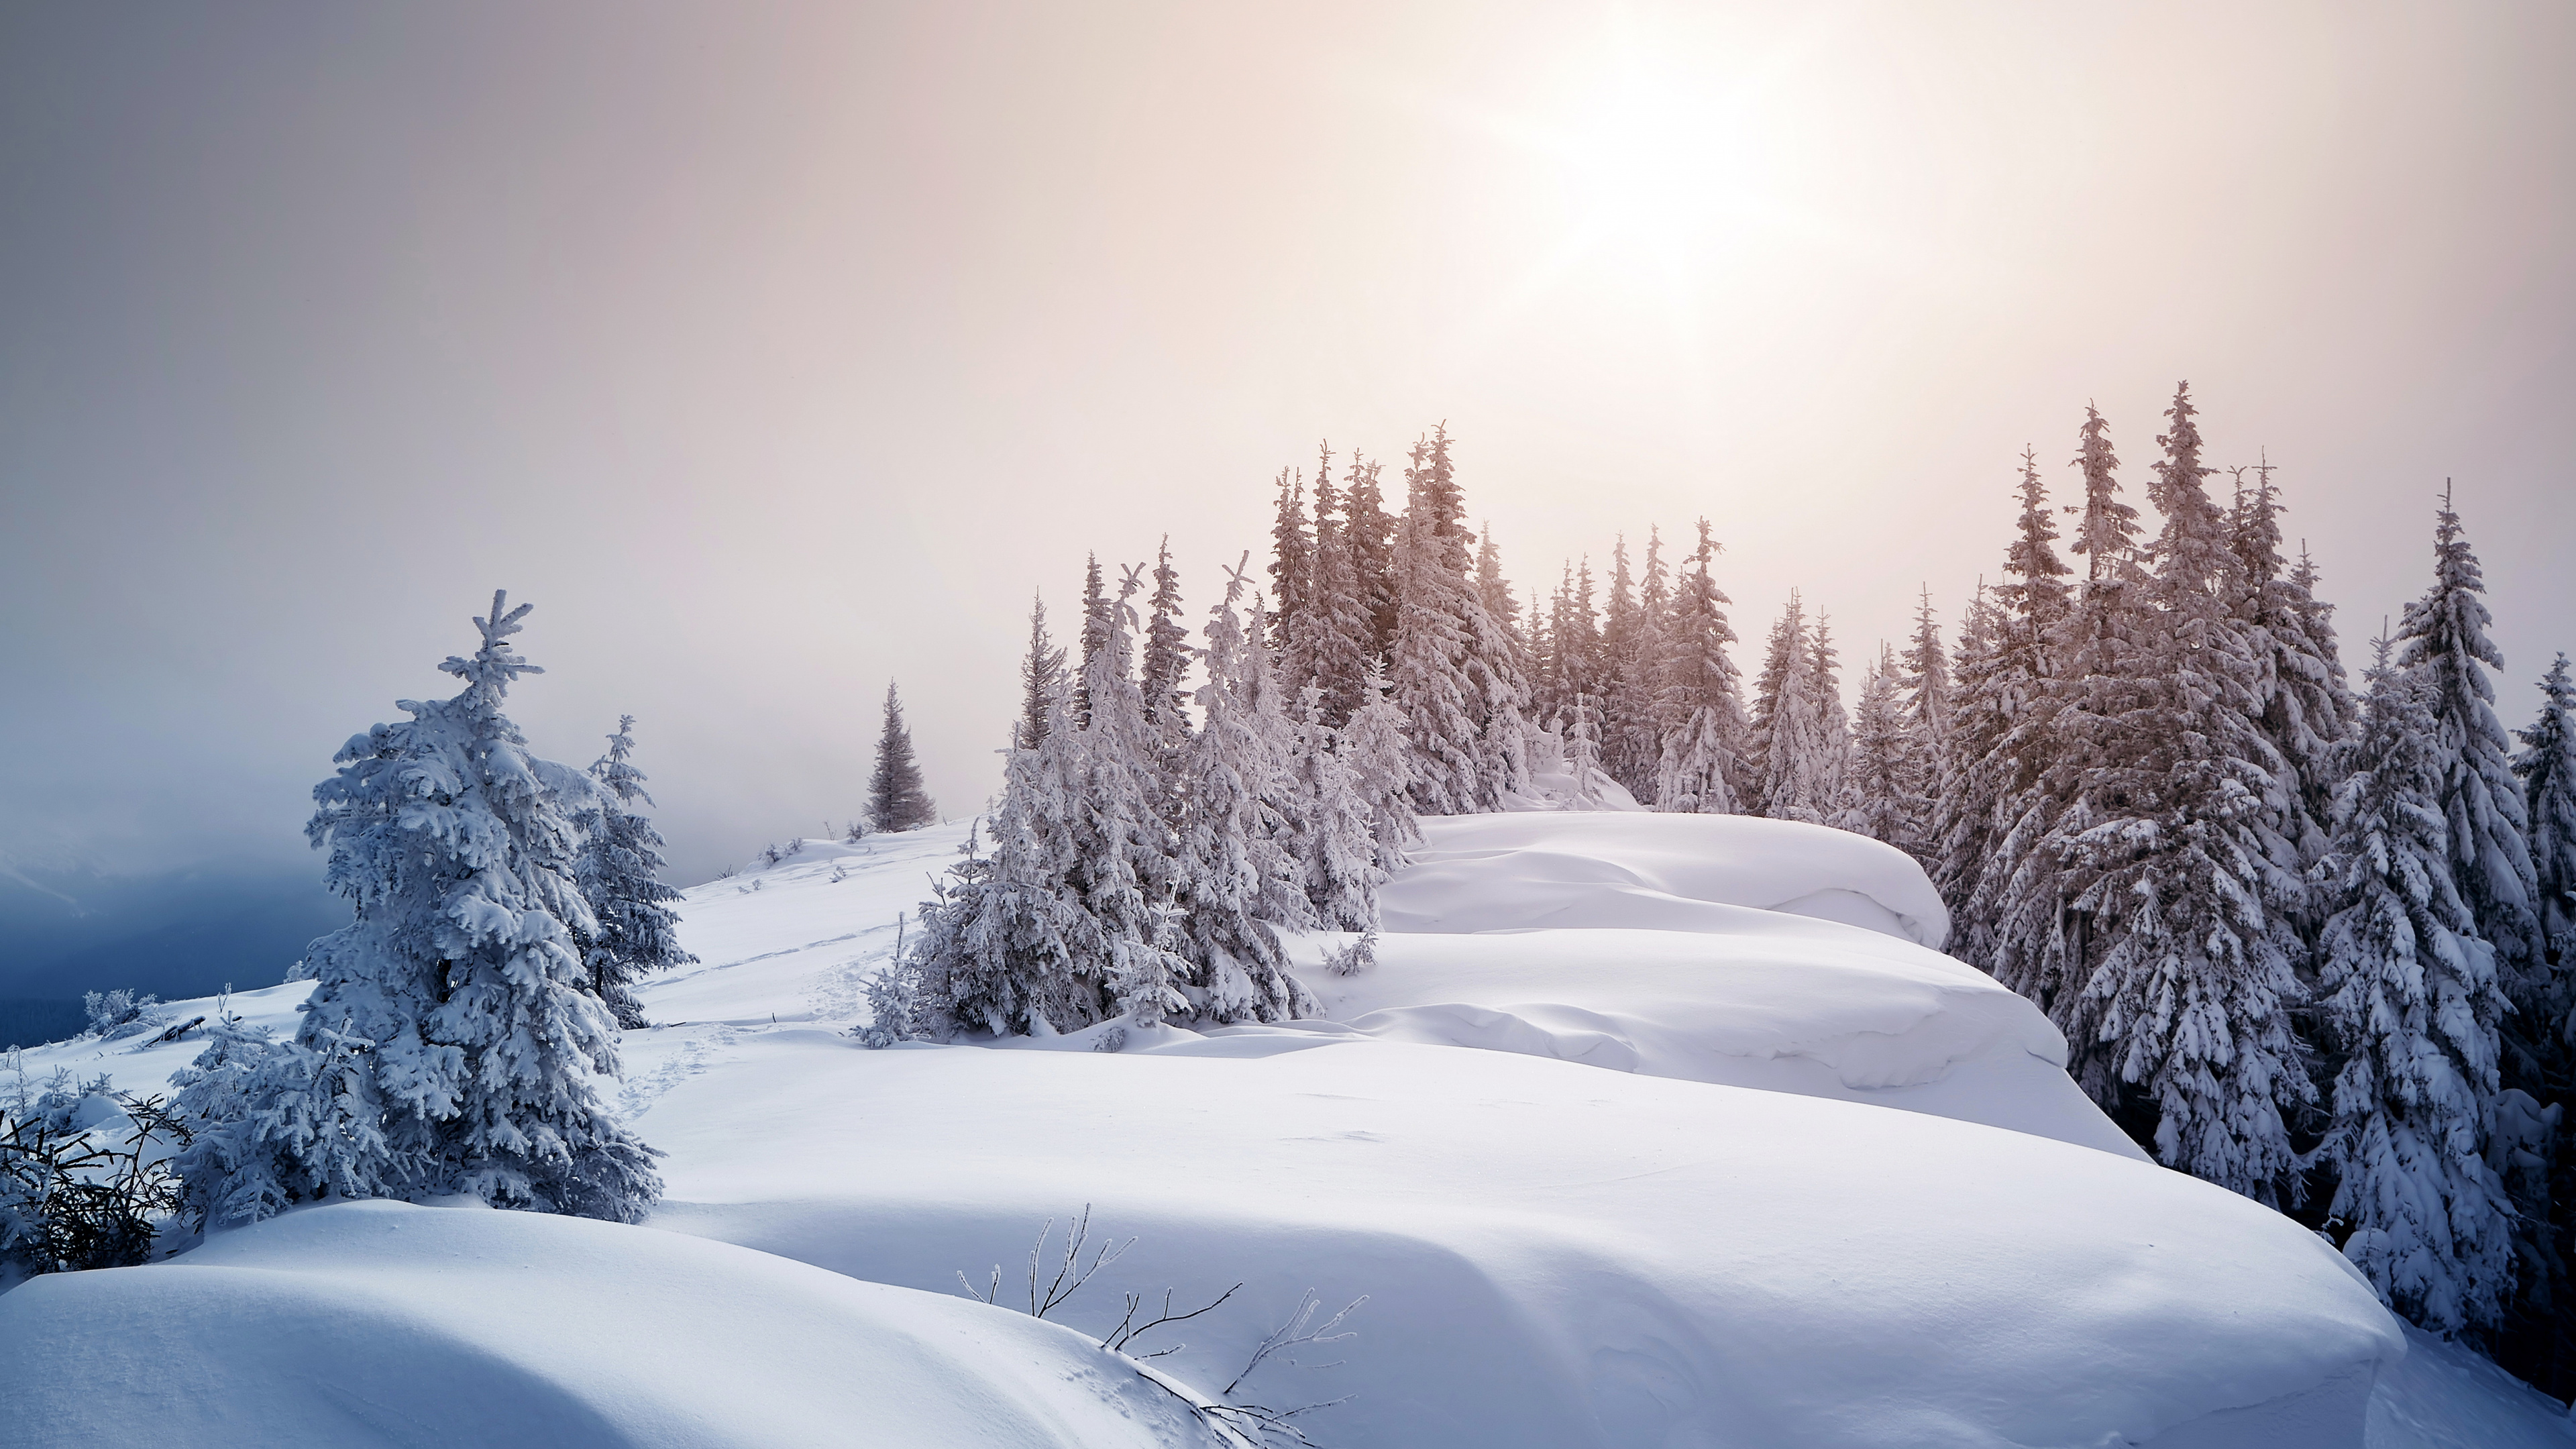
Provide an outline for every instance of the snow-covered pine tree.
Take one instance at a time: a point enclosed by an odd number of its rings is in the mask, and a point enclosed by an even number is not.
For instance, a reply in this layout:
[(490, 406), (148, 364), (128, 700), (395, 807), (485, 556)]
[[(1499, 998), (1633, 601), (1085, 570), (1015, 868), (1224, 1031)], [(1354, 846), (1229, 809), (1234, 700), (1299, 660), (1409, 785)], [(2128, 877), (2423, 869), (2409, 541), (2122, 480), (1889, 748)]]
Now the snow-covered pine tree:
[[(1314, 578), (1315, 539), (1307, 521), (1303, 477), (1284, 467), (1277, 480), (1269, 571), (1272, 582), (1272, 596), (1279, 602), (1273, 618), (1279, 633), (1270, 645), (1283, 652), (1288, 651), (1308, 601)], [(1330, 475), (1331, 453), (1328, 443), (1322, 445), (1317, 479), (1319, 495)]]
[(2135, 553), (2138, 528), (2136, 509), (2121, 499), (2116, 474), (2120, 463), (2107, 432), (2107, 422), (2089, 401), (2086, 420), (2079, 431), (2079, 452), (2073, 463), (2083, 477), (2085, 498), (2072, 551), (2087, 556), (2087, 584), (2110, 582), (2125, 570)]
[(1291, 629), (1291, 649), (1281, 668), (1286, 686), (1295, 691), (1312, 682), (1321, 689), (1326, 722), (1338, 730), (1362, 704), (1372, 657), (1372, 626), (1347, 528), (1337, 513), (1342, 506), (1328, 473), (1319, 475), (1314, 500), (1313, 579), (1305, 610)]
[(2276, 1203), (2298, 1191), (2285, 1113), (2315, 1098), (2288, 1015), (2303, 997), (2294, 966), (2303, 949), (2288, 919), (2289, 891), (2272, 867), (2281, 831), (2274, 774), (2283, 764), (2252, 718), (2256, 669), (2249, 640), (2229, 605), (2242, 588), (2222, 513), (2210, 499), (2188, 384), (2177, 389), (2151, 499), (2164, 519), (2147, 588), (2153, 607), (2130, 616), (2140, 634), (2134, 671), (2119, 693), (2087, 696), (2077, 728), (2095, 745), (2046, 848), (2062, 863), (2069, 907), (2085, 918), (2087, 976), (2072, 1011), (2056, 1011), (2080, 1057), (2077, 1079), (2134, 1133), (2149, 1135), (2163, 1163), (2259, 1200)]
[[(2280, 506), (2267, 453), (2254, 469), (2256, 486), (2241, 490), (2232, 520), (2233, 542), (2241, 563), (2244, 595), (2236, 607), (2251, 636), (2256, 663), (2257, 721), (2288, 767), (2280, 776), (2285, 834), (2297, 854), (2282, 865), (2303, 873), (2321, 856), (2326, 842), (2325, 819), (2341, 774), (2338, 757), (2354, 708), (2336, 652), (2329, 607), (2313, 596), (2313, 565), (2291, 569), (2281, 553)], [(2301, 930), (2312, 934), (2317, 918), (2313, 910), (2299, 910)]]
[(1421, 511), (1430, 520), (1448, 606), (1456, 618), (1463, 643), (1460, 664), (1473, 733), (1470, 749), (1475, 762), (1477, 810), (1499, 809), (1505, 798), (1527, 789), (1530, 697), (1527, 662), (1520, 641), (1506, 620), (1487, 612), (1474, 580), (1475, 535), (1467, 526), (1462, 493), (1457, 482), (1444, 423), (1418, 448), (1409, 474), (1408, 515)]
[(1880, 655), (1865, 676), (1853, 715), (1846, 809), (1836, 825), (1908, 849), (1920, 807), (1910, 793), (1906, 727), (1900, 689), (1903, 670), (1892, 645), (1883, 643)]
[[(2576, 949), (2576, 680), (2571, 680), (2569, 658), (2562, 651), (2539, 683), (2543, 704), (2532, 728), (2515, 732), (2524, 748), (2511, 762), (2524, 787), (2529, 849), (2534, 869), (2545, 962), (2563, 986), (2568, 976), (2570, 949)], [(2558, 1033), (2576, 1041), (2576, 1018), (2559, 1017), (2549, 1024)]]
[(1272, 923), (1298, 928), (1314, 925), (1300, 863), (1291, 852), (1292, 828), (1272, 800), (1289, 778), (1276, 710), (1264, 700), (1268, 685), (1257, 607), (1251, 632), (1238, 610), (1249, 588), (1248, 559), (1228, 573), (1227, 589), (1205, 626), (1205, 683), (1197, 694), (1203, 724), (1186, 746), (1177, 898), (1180, 946), (1191, 967), (1180, 988), (1198, 1015), (1220, 1022), (1269, 1021), (1315, 1014), (1315, 1001), (1291, 973)]
[(1381, 668), (1390, 668), (1398, 622), (1395, 551), (1398, 531), (1395, 518), (1386, 511), (1380, 476), (1380, 463), (1353, 454), (1346, 478), (1344, 535), (1350, 551), (1359, 601), (1369, 626), (1367, 661)]
[(878, 831), (906, 831), (937, 822), (936, 806), (927, 794), (906, 727), (895, 683), (890, 679), (884, 702), (882, 727), (870, 780), (866, 813), (871, 827)]
[(1166, 535), (1159, 546), (1144, 638), (1140, 681), (1145, 716), (1170, 751), (1180, 749), (1189, 730), (1184, 683), (1192, 653), (1186, 627), (1181, 621), (1183, 602)]
[(1775, 751), (1796, 749), (1794, 743), (1783, 744), (1782, 709), (1795, 677), (1809, 664), (1808, 632), (1800, 594), (1793, 590), (1780, 618), (1773, 625), (1765, 645), (1764, 663), (1756, 681), (1747, 738), (1750, 769), (1748, 807), (1752, 812), (1769, 815), (1773, 781), (1776, 774)]
[(2483, 572), (2463, 533), (2447, 481), (2436, 523), (2436, 580), (2424, 598), (2405, 606), (2398, 634), (2401, 667), (2425, 675), (2437, 690), (2431, 712), (2437, 735), (2436, 767), (2443, 778), (2440, 801), (2447, 822), (2454, 880), (2473, 914), (2480, 936), (2496, 948), (2505, 990), (2519, 1012), (2532, 1014), (2546, 977), (2536, 903), (2539, 888), (2527, 842), (2528, 822), (2523, 789), (2513, 777), (2506, 733), (2493, 709), (2493, 689), (2485, 669), (2503, 667), (2502, 655), (2486, 634), (2492, 620), (2482, 600)]
[(976, 834), (990, 834), (990, 855), (969, 849), (917, 911), (918, 928), (893, 971), (893, 989), (871, 993), (878, 1010), (866, 1038), (876, 1046), (907, 1038), (946, 1040), (965, 1030), (1008, 1035), (1055, 1035), (1092, 1025), (1116, 1013), (1112, 981), (1118, 954), (1072, 884), (1082, 810), (1074, 788), (1083, 775), (1086, 740), (1067, 697), (1056, 698), (1039, 745), (1006, 751), (1004, 786), (997, 807), (979, 823)]
[(1364, 704), (1340, 731), (1339, 744), (1368, 815), (1378, 868), (1390, 875), (1408, 863), (1411, 849), (1422, 841), (1411, 791), (1413, 780), (1413, 755), (1402, 712), (1391, 700), (1384, 678), (1372, 667), (1364, 684)]
[(1798, 657), (1784, 670), (1780, 695), (1775, 707), (1765, 772), (1766, 784), (1765, 813), (1772, 818), (1830, 823), (1840, 818), (1845, 807), (1845, 769), (1848, 746), (1848, 720), (1840, 696), (1837, 659), (1827, 622), (1821, 616), (1812, 630), (1799, 626)]
[(1646, 561), (1653, 598), (1630, 578), (1623, 536), (1618, 543), (1610, 615), (1604, 637), (1607, 671), (1597, 700), (1604, 770), (1642, 804), (1654, 801), (1662, 742), (1658, 719), (1662, 651), (1661, 588), (1658, 543), (1650, 542)]
[(606, 753), (589, 768), (600, 789), (595, 800), (574, 819), (582, 841), (574, 874), (597, 922), (596, 932), (580, 939), (589, 990), (607, 1006), (620, 1029), (637, 1029), (647, 1024), (631, 987), (645, 975), (693, 963), (698, 959), (680, 947), (676, 932), (678, 917), (668, 904), (682, 895), (659, 878), (664, 840), (637, 805), (654, 803), (644, 788), (647, 777), (631, 764), (633, 716), (623, 715)]
[(1519, 605), (1503, 572), (1499, 551), (1493, 539), (1490, 523), (1481, 528), (1473, 579), (1476, 596), (1490, 617), (1501, 625), (1526, 651), (1528, 642), (1522, 635), (1519, 618)]
[(2387, 665), (2385, 643), (2371, 675), (2367, 716), (2333, 805), (2331, 854), (2317, 868), (2329, 911), (2320, 938), (2317, 1017), (2326, 1048), (2340, 1061), (2330, 1092), (2328, 1125), (2314, 1156), (2333, 1176), (2329, 1216), (2349, 1226), (2343, 1250), (2393, 1308), (2444, 1337), (2496, 1325), (2512, 1278), (2511, 1205), (2484, 1153), (2498, 1087), (2498, 1021), (2506, 1010), (2492, 948), (2480, 937), (2448, 869), (2432, 679)]
[(1602, 767), (1598, 705), (1590, 695), (1577, 695), (1568, 722), (1565, 755), (1571, 793), (1567, 803), (1569, 808), (1588, 811), (1602, 809), (1607, 799), (1606, 784), (1610, 778)]
[(1982, 578), (1964, 613), (1948, 667), (1950, 681), (1940, 750), (1933, 759), (1937, 771), (1932, 822), (1932, 860), (1927, 871), (1949, 908), (1954, 924), (1948, 952), (1982, 969), (1992, 970), (1994, 937), (1992, 925), (1969, 909), (1984, 886), (2003, 802), (1995, 793), (1996, 771), (1983, 767), (2008, 726), (1997, 695), (1986, 683), (1998, 666), (2001, 616)]
[(1432, 814), (1471, 814), (1484, 806), (1470, 690), (1462, 662), (1467, 645), (1452, 595), (1454, 586), (1440, 560), (1440, 545), (1427, 517), (1409, 509), (1402, 523), (1397, 552), (1400, 615), (1391, 680), (1392, 698), (1413, 751), (1411, 796), (1418, 810)]
[(1372, 929), (1378, 922), (1377, 888), (1387, 873), (1380, 867), (1370, 807), (1349, 757), (1351, 748), (1326, 720), (1321, 688), (1310, 683), (1301, 691), (1297, 727), (1291, 746), (1298, 806), (1293, 815), (1295, 852), (1307, 897), (1318, 923), (1325, 929), (1356, 932)]
[(2563, 652), (2540, 682), (2543, 703), (2532, 728), (2516, 732), (2524, 748), (2512, 762), (2524, 788), (2545, 979), (2504, 1030), (2506, 1090), (2499, 1101), (2498, 1129), (2488, 1144), (2490, 1160), (2499, 1163), (2521, 1218), (2515, 1233), (2520, 1272), (2495, 1349), (2499, 1362), (2545, 1391), (2564, 1396), (2576, 1389), (2576, 1283), (2571, 1283), (2571, 1247), (2576, 1241), (2576, 1120), (2576, 996), (2576, 685)]
[(1663, 739), (1655, 803), (1658, 811), (1682, 813), (1735, 813), (1738, 807), (1736, 744), (1744, 728), (1735, 666), (1724, 650), (1736, 639), (1723, 608), (1731, 601), (1715, 585), (1709, 568), (1718, 549), (1705, 518), (1698, 520), (1698, 545), (1677, 587), (1667, 641), (1663, 714), (1680, 722)]
[(1948, 743), (1951, 688), (1947, 656), (1927, 583), (1921, 586), (1914, 628), (1902, 656), (1899, 708), (1903, 727), (1900, 779), (1905, 790), (1909, 817), (1904, 827), (1908, 850), (1931, 869), (1940, 856), (1936, 818)]
[(1044, 741), (1057, 703), (1064, 695), (1066, 651), (1053, 646), (1046, 625), (1046, 615), (1042, 596), (1033, 597), (1029, 643), (1020, 668), (1022, 699), (1020, 716), (1013, 735), (1013, 749), (1034, 750)]
[(1072, 715), (1077, 726), (1087, 727), (1092, 713), (1087, 683), (1095, 658), (1106, 643), (1104, 632), (1110, 608), (1104, 587), (1103, 574), (1096, 554), (1087, 555), (1083, 596), (1083, 626), (1080, 638), (1081, 653), (1080, 666), (1074, 685)]
[(1972, 789), (1991, 804), (1992, 827), (1980, 881), (1968, 909), (1986, 928), (1984, 965), (2005, 985), (2036, 1002), (2055, 1002), (2064, 970), (2065, 886), (2049, 836), (2064, 808), (2068, 775), (2053, 768), (2063, 751), (2061, 711), (2068, 696), (2059, 679), (2070, 598), (2063, 578), (2069, 571), (2052, 548), (2057, 534), (2033, 451), (2026, 448), (2018, 489), (2022, 504), (2005, 565), (2005, 581), (1992, 591), (1997, 610), (1993, 656), (1977, 678), (1978, 699), (1970, 707), (1983, 729), (2001, 730), (1994, 744), (1961, 767), (1984, 776)]
[(1158, 1025), (1168, 1013), (1189, 1008), (1177, 985), (1188, 976), (1191, 964), (1178, 951), (1176, 912), (1181, 857), (1160, 750), (1161, 736), (1148, 718), (1134, 666), (1135, 609), (1130, 601), (1141, 589), (1142, 565), (1128, 567), (1115, 599), (1104, 601), (1103, 645), (1084, 682), (1092, 701), (1092, 717), (1073, 761), (1079, 773), (1068, 782), (1076, 813), (1066, 880), (1083, 910), (1099, 925), (1105, 958), (1098, 970), (1118, 1009), (1139, 1025)]
[(355, 920), (308, 949), (316, 984), (295, 1038), (266, 1054), (239, 1094), (240, 1117), (206, 1125), (181, 1165), (189, 1200), (215, 1224), (263, 1218), (298, 1200), (468, 1193), (495, 1204), (633, 1222), (660, 1194), (651, 1151), (608, 1113), (596, 1083), (618, 1071), (617, 1037), (607, 1012), (586, 991), (574, 939), (598, 928), (573, 879), (577, 839), (503, 706), (510, 683), (535, 669), (509, 646), (530, 606), (509, 610), (498, 592), (476, 653), (439, 666), (466, 683), (453, 699), (399, 703), (413, 718), (351, 738), (336, 757), (342, 769), (318, 787), (309, 837), (329, 854), (326, 884), (355, 903)]

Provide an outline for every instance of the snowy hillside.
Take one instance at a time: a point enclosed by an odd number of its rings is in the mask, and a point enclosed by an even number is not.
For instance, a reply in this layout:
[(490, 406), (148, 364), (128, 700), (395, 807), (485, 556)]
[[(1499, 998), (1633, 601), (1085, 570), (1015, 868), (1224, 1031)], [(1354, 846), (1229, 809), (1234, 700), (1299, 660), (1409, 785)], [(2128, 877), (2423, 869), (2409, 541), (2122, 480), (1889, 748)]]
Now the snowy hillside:
[[(1420, 865), (1388, 887), (1378, 966), (1351, 978), (1305, 971), (1332, 1020), (1197, 1033), (1112, 1026), (1004, 1047), (858, 1047), (864, 981), (965, 835), (963, 824), (799, 852), (687, 893), (685, 942), (703, 964), (641, 990), (655, 1028), (626, 1034), (622, 1111), (666, 1157), (667, 1199), (643, 1229), (487, 1211), (360, 1203), (312, 1209), (223, 1236), (166, 1265), (43, 1278), (0, 1297), (4, 1443), (1214, 1444), (1181, 1395), (1214, 1395), (1311, 1292), (1359, 1336), (1264, 1363), (1231, 1397), (1281, 1407), (1348, 1398), (1295, 1420), (1317, 1444), (1350, 1446), (2527, 1445), (2576, 1443), (2555, 1407), (2460, 1350), (2402, 1330), (2323, 1241), (2243, 1199), (2147, 1163), (2065, 1080), (2063, 1040), (2033, 1008), (1936, 951), (1947, 924), (1904, 857), (1852, 835), (1748, 818), (1599, 813), (1429, 820)], [(1020, 1312), (1031, 1240), (1089, 1206), (1095, 1236), (1138, 1240), (1042, 1325)], [(30, 1074), (64, 1065), (149, 1089), (196, 1053), (182, 1044), (74, 1043), (25, 1054)], [(1136, 1294), (1192, 1309), (1241, 1283), (1222, 1307), (1137, 1344), (1169, 1386), (1097, 1347)], [(234, 1009), (286, 1025), (302, 985), (237, 995)], [(958, 1274), (982, 1290), (1000, 1265), (1000, 1308), (964, 1301)], [(1298, 943), (1310, 968), (1337, 936)]]

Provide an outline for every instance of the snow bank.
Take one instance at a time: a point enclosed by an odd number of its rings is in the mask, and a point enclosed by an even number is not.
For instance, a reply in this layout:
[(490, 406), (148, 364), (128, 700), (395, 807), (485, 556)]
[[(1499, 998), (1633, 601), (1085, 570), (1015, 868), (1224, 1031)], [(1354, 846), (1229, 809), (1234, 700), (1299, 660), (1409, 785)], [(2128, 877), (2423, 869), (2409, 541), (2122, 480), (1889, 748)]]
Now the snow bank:
[(1382, 893), (1387, 931), (1462, 933), (1553, 927), (1639, 928), (1730, 933), (1739, 918), (1702, 909), (1708, 905), (1751, 907), (1858, 925), (1938, 950), (1949, 935), (1947, 910), (1919, 867), (1901, 851), (1861, 836), (1821, 826), (1737, 816), (1642, 814), (1602, 811), (1426, 818), (1417, 860)]
[(36, 1429), (23, 1443), (311, 1446), (458, 1444), (758, 1447), (809, 1445), (1141, 1446), (1208, 1442), (1175, 1397), (1070, 1330), (964, 1300), (866, 1283), (779, 1258), (678, 1234), (532, 1214), (358, 1203), (313, 1209), (217, 1238), (174, 1264), (43, 1277), (0, 1299), (0, 1438)]
[(2027, 1132), (2144, 1161), (2146, 1156), (2067, 1078), (2065, 1039), (2032, 1004), (1955, 961), (1906, 942), (1842, 925), (1732, 906), (1702, 905), (1703, 921), (1732, 917), (1729, 935), (1598, 929), (1453, 936), (1416, 934), (1381, 938), (1376, 968), (1346, 978), (1313, 969), (1332, 937), (1297, 944), (1301, 974), (1335, 1022), (1382, 1039), (1524, 1053), (1621, 1071), (1863, 1102)]
[[(669, 1158), (670, 1202), (651, 1220), (880, 1281), (934, 1289), (999, 1262), (1012, 1284), (1039, 1223), (1091, 1203), (1101, 1229), (1143, 1242), (1088, 1289), (1068, 1322), (1098, 1332), (1131, 1290), (1199, 1302), (1242, 1280), (1235, 1302), (1190, 1326), (1174, 1369), (1189, 1382), (1222, 1383), (1308, 1287), (1335, 1304), (1368, 1293), (1342, 1369), (1287, 1377), (1279, 1394), (1358, 1397), (1315, 1418), (1318, 1441), (1355, 1446), (1897, 1446), (2217, 1442), (2218, 1414), (2266, 1414), (2297, 1443), (2356, 1444), (2373, 1373), (2403, 1350), (2392, 1323), (2329, 1247), (2277, 1214), (2178, 1174), (2036, 1136), (1843, 1102), (1583, 1068), (1533, 1057), (1359, 1040), (1241, 1057), (1142, 1044), (1120, 1053), (921, 1047), (868, 1053), (822, 1031), (778, 1029), (745, 1041), (737, 1058), (675, 1085), (637, 1125)], [(1208, 1049), (1296, 1036), (1275, 1031), (1218, 1035)]]

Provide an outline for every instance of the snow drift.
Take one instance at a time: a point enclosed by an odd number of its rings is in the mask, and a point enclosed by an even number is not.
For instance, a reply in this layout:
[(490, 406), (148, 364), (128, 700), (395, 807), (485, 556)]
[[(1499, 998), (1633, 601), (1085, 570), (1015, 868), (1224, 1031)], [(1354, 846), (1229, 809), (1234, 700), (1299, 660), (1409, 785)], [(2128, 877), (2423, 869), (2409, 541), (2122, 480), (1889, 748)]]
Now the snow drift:
[(970, 1445), (1060, 1449), (1210, 1443), (1177, 1397), (1072, 1331), (992, 1307), (870, 1283), (703, 1239), (562, 1217), (370, 1202), (314, 1208), (219, 1237), (172, 1264), (42, 1277), (9, 1294), (0, 1324), (0, 1439), (24, 1444), (174, 1444), (275, 1449), (380, 1444), (599, 1446)]

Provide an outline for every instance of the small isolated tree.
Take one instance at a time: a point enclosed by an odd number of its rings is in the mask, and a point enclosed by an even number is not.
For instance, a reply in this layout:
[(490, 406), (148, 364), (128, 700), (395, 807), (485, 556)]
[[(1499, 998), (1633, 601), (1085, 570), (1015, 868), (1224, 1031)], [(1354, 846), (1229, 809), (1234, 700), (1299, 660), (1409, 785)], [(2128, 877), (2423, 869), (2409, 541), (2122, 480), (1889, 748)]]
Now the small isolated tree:
[(2449, 871), (2430, 680), (2386, 667), (2372, 670), (2367, 719), (2350, 772), (2333, 801), (2332, 852), (2318, 870), (2332, 910), (2320, 939), (2319, 1020), (2342, 1065), (2332, 1082), (2329, 1126), (2315, 1154), (2335, 1178), (2329, 1215), (2351, 1225), (2344, 1250), (2391, 1306), (2444, 1336), (2496, 1323), (2512, 1276), (2511, 1210), (2503, 1186), (2483, 1154), (2498, 1085), (2498, 1022), (2505, 1010), (2492, 947), (2482, 939)]
[[(510, 683), (535, 670), (508, 645), (529, 610), (497, 593), (476, 654), (440, 665), (467, 685), (454, 699), (399, 703), (413, 718), (354, 737), (338, 752), (339, 774), (318, 786), (308, 836), (330, 856), (325, 883), (355, 904), (355, 921), (311, 946), (316, 985), (294, 1039), (263, 1055), (230, 1120), (208, 1123), (180, 1164), (191, 1206), (208, 1222), (249, 1221), (312, 1198), (471, 1194), (493, 1204), (633, 1222), (660, 1194), (651, 1150), (608, 1114), (596, 1084), (619, 1068), (611, 1017), (589, 993), (576, 941), (599, 927), (573, 878), (578, 838), (502, 706)], [(217, 1041), (208, 1052), (248, 1052), (237, 1039)]]
[(905, 831), (936, 822), (936, 808), (924, 788), (895, 685), (891, 680), (885, 696), (883, 724), (870, 783), (867, 813), (870, 826), (879, 831)]
[(647, 777), (631, 764), (633, 716), (625, 715), (609, 741), (609, 751), (589, 769), (600, 787), (596, 800), (575, 819), (583, 840), (575, 875), (597, 921), (597, 932), (582, 941), (589, 990), (607, 1006), (621, 1029), (637, 1029), (647, 1024), (631, 987), (645, 975), (696, 962), (677, 940), (678, 915), (668, 905), (682, 894), (659, 878), (664, 840), (637, 805), (653, 803), (644, 786)]

